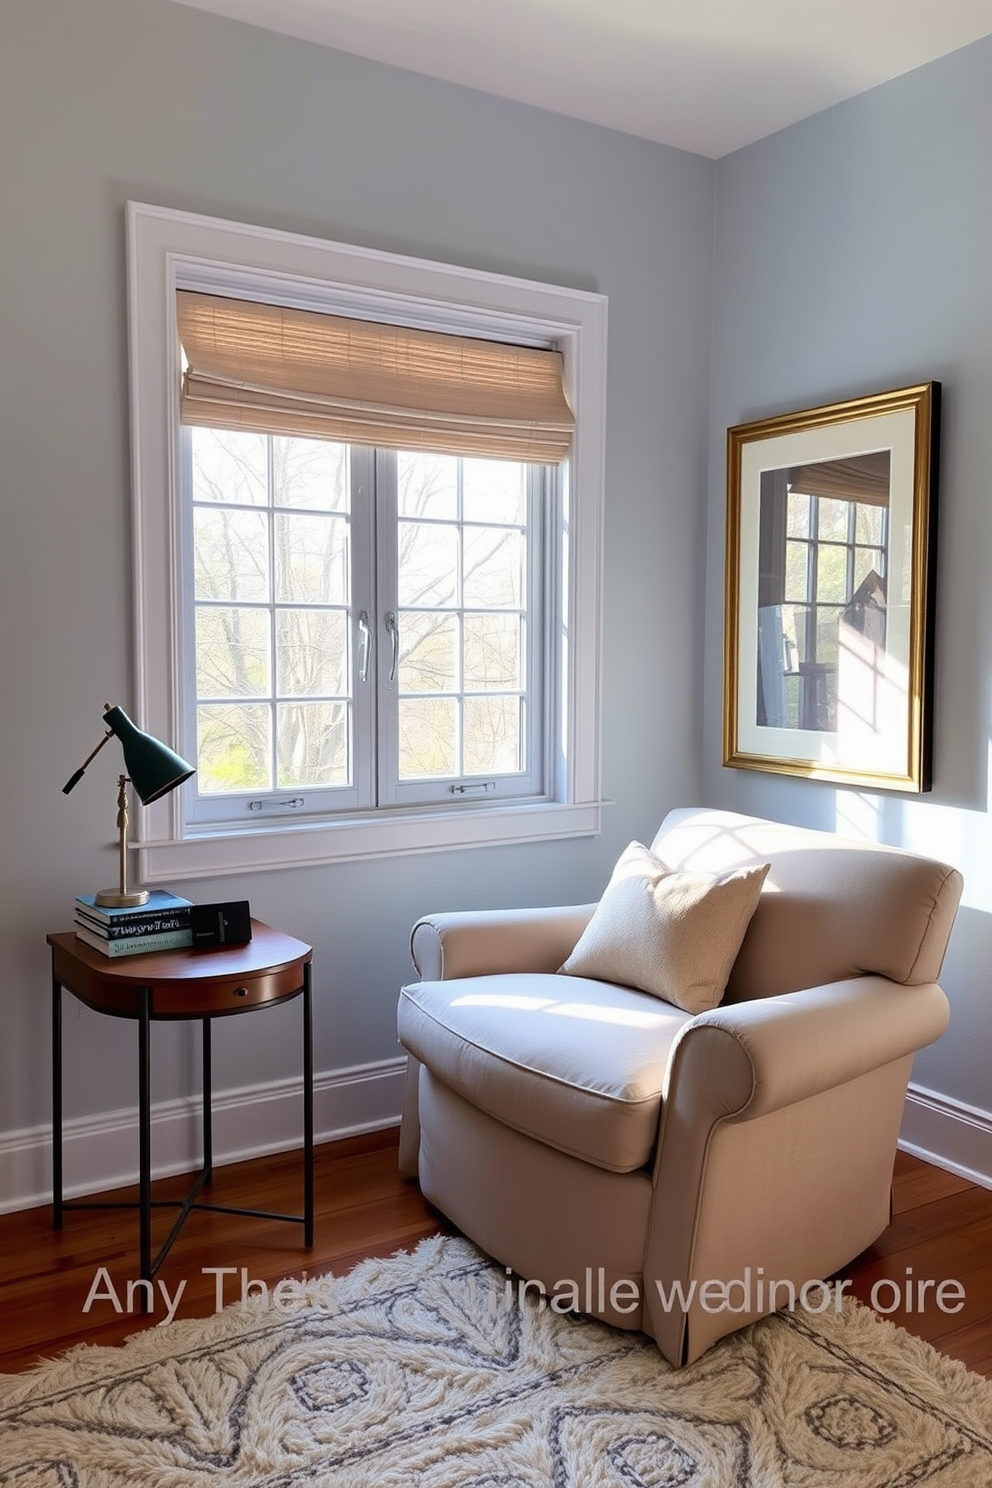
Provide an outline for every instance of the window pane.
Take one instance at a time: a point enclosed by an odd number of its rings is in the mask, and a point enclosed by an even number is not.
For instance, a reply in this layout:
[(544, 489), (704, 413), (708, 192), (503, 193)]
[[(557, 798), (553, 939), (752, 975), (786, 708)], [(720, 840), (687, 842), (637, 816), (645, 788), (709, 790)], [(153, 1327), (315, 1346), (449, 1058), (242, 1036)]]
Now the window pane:
[(885, 508), (881, 506), (871, 506), (858, 503), (856, 510), (856, 538), (859, 543), (881, 545), (883, 541), (883, 533)]
[(349, 705), (346, 701), (280, 704), (277, 708), (278, 746), (277, 776), (279, 789), (341, 785), (350, 784), (349, 759)]
[(809, 514), (810, 498), (806, 494), (795, 492), (790, 492), (787, 499), (787, 532), (789, 537), (809, 537)]
[(400, 648), (398, 672), (399, 689), (402, 693), (452, 691), (457, 684), (458, 617), (449, 613), (434, 611), (403, 611), (400, 622)]
[(207, 705), (197, 707), (198, 739), (197, 763), (199, 792), (204, 793), (220, 793), (271, 788), (271, 710), (266, 704)]
[(423, 517), (439, 520), (452, 520), (458, 517), (458, 493), (457, 484), (458, 462), (456, 457), (423, 452), (398, 452), (397, 459), (398, 508), (400, 517)]
[(265, 514), (237, 510), (233, 511), (199, 508), (194, 512), (195, 594), (197, 599), (237, 600), (250, 602), (267, 601), (269, 596), (268, 526)]
[(271, 688), (270, 667), (270, 620), (268, 610), (242, 607), (196, 606), (196, 666), (198, 699), (267, 696)]
[(281, 609), (276, 611), (276, 631), (277, 639), (276, 662), (277, 672), (276, 691), (282, 696), (305, 696), (329, 698), (346, 695), (349, 691), (349, 673), (348, 622), (345, 610)]
[(313, 439), (277, 437), (273, 439), (273, 499), (276, 506), (328, 511), (347, 512), (350, 507), (350, 466), (348, 446)]
[(467, 690), (521, 688), (522, 622), (520, 616), (500, 614), (466, 614), (464, 621), (465, 634), (464, 651), (464, 685)]
[(464, 602), (467, 606), (488, 607), (520, 607), (523, 587), (522, 569), (524, 546), (522, 534), (515, 529), (476, 527), (464, 529)]
[(342, 517), (312, 515), (278, 514), (274, 519), (276, 558), (276, 601), (347, 605), (349, 601), (350, 524)]
[(818, 545), (816, 554), (817, 570), (817, 601), (825, 603), (844, 603), (848, 598), (848, 578), (847, 563), (849, 551), (847, 547), (838, 545)]
[(809, 587), (808, 564), (809, 546), (806, 542), (790, 541), (786, 545), (786, 574), (784, 599), (789, 602), (800, 603), (807, 601), (809, 597)]
[(437, 697), (417, 699), (399, 699), (399, 778), (405, 779), (445, 777), (457, 774), (456, 742), (458, 705), (455, 699)]
[(465, 459), (463, 463), (463, 517), (466, 521), (522, 524), (525, 516), (525, 466), (518, 462), (482, 459)]
[(516, 696), (466, 698), (464, 705), (464, 771), (468, 774), (515, 772), (522, 768), (522, 739), (521, 700)]
[(399, 522), (399, 577), (398, 596), (400, 606), (417, 608), (449, 606), (457, 603), (458, 565), (458, 530), (454, 526)]
[(883, 573), (884, 558), (882, 553), (878, 550), (869, 548), (856, 548), (854, 555), (854, 590), (856, 590), (869, 573), (874, 572), (881, 577)]
[(267, 463), (266, 436), (258, 434), (197, 428), (190, 430), (192, 443), (192, 479), (193, 501), (250, 505), (264, 505), (267, 501)]
[(838, 647), (839, 625), (841, 611), (840, 607), (824, 606), (817, 606), (816, 623), (816, 662), (822, 665), (836, 666), (838, 659)]
[(848, 525), (852, 507), (851, 503), (843, 500), (821, 497), (817, 499), (818, 524), (817, 531), (820, 540), (830, 539), (846, 541), (848, 537)]

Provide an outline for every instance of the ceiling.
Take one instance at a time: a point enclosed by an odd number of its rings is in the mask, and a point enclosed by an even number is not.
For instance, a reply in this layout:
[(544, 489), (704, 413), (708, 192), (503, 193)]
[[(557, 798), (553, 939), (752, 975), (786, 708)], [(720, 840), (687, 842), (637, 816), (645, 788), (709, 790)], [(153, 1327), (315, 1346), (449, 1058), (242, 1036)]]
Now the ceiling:
[(716, 158), (992, 32), (991, 0), (688, 0), (474, 0), (178, 0), (187, 5)]

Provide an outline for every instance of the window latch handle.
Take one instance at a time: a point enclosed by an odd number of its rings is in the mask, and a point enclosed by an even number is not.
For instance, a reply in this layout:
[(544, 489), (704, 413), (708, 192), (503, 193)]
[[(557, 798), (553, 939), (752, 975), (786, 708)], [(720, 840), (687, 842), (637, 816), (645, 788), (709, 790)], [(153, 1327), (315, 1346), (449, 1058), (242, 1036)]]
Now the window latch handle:
[(373, 633), (368, 611), (363, 608), (358, 615), (358, 624), (360, 635), (359, 674), (359, 680), (362, 684), (368, 681), (370, 663), (373, 641)]
[(390, 682), (395, 681), (399, 652), (399, 627), (397, 617), (394, 611), (388, 610), (384, 618), (385, 627), (391, 639), (391, 660), (388, 678)]

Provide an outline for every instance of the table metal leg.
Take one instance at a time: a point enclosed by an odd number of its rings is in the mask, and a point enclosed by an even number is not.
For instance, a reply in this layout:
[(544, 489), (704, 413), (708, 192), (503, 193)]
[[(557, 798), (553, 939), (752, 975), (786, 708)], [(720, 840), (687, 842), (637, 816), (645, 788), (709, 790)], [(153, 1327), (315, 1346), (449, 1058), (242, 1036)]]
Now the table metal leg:
[(304, 966), (303, 1003), (304, 1125), (304, 1242), (306, 1247), (312, 1247), (314, 1242), (314, 1085), (311, 966), (308, 961)]
[(62, 990), (60, 982), (53, 976), (52, 985), (52, 1182), (53, 1186), (52, 1223), (53, 1230), (61, 1230), (63, 1225), (63, 1117), (62, 1094)]
[(202, 1021), (202, 1117), (204, 1186), (209, 1186), (212, 1181), (212, 1071), (211, 1040), (212, 1020), (205, 1016)]
[[(142, 1281), (152, 1281), (151, 1233), (151, 1134), (150, 1089), (150, 1033), (151, 991), (147, 986), (138, 990), (138, 1013), (139, 1149), (139, 1270)], [(150, 1311), (146, 1288), (142, 1287), (142, 1311)]]

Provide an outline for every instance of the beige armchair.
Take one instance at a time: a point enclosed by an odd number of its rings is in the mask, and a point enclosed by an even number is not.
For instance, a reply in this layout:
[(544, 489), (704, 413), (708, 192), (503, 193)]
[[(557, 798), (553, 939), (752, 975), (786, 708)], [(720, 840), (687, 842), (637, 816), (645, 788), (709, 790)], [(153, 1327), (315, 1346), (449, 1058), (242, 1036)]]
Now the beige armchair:
[(430, 915), (413, 928), (412, 952), (421, 980), (402, 988), (398, 1016), (400, 1040), (410, 1054), (400, 1162), (459, 1229), (520, 1278), (542, 1284), (553, 1301), (650, 1334), (672, 1364), (690, 1363), (721, 1336), (790, 1301), (806, 1282), (829, 1277), (877, 1238), (889, 1221), (892, 1167), (913, 1053), (943, 1033), (949, 1010), (938, 976), (963, 885), (957, 870), (905, 852), (724, 812), (688, 809), (669, 814), (651, 846), (671, 869), (719, 872), (753, 863), (771, 866), (720, 1005), (695, 1017), (645, 992), (590, 978), (557, 975), (596, 906)]

